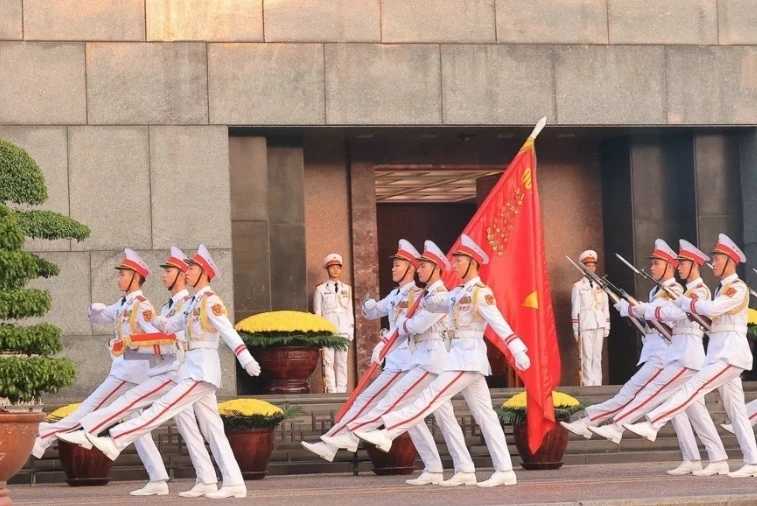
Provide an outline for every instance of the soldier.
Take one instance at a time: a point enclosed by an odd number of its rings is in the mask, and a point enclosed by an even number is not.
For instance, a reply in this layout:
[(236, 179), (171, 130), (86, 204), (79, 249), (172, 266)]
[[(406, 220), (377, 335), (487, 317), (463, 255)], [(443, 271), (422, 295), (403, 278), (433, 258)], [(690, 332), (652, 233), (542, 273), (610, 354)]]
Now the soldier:
[[(384, 396), (374, 408), (347, 424), (347, 430), (336, 436), (322, 438), (325, 442), (339, 448), (355, 447), (359, 441), (352, 433), (357, 430), (365, 431), (378, 428), (382, 424), (381, 415), (395, 409), (399, 409), (413, 401), (423, 389), (435, 379), (444, 369), (448, 355), (442, 336), (449, 328), (448, 315), (427, 311), (424, 307), (426, 299), (448, 292), (441, 279), (442, 272), (451, 268), (448, 259), (432, 241), (426, 241), (424, 251), (420, 258), (418, 273), (419, 280), (426, 285), (426, 296), (413, 317), (409, 320), (402, 316), (397, 320), (397, 327), (403, 338), (407, 337), (411, 346), (414, 350), (411, 359), (403, 368), (407, 373)], [(464, 435), (455, 417), (451, 402), (447, 400), (433, 413), (451, 454), (456, 472), (475, 476), (475, 467), (465, 444)], [(443, 484), (443, 466), (433, 436), (425, 423), (421, 423), (407, 430), (426, 467), (418, 478), (406, 480), (409, 485)]]
[[(689, 319), (669, 298), (660, 296), (649, 303), (637, 305), (632, 309), (636, 315), (644, 312), (646, 320), (673, 322), (672, 341), (667, 351), (663, 372), (638, 393), (630, 403), (613, 417), (613, 424), (598, 427), (589, 426), (589, 430), (619, 444), (624, 430), (621, 423), (631, 423), (653, 409), (675, 393), (701, 368), (705, 358), (702, 327)], [(672, 420), (682, 453), (683, 461), (677, 468), (667, 471), (670, 475), (683, 475), (691, 473), (698, 476), (709, 476), (716, 469), (727, 465), (727, 455), (714, 424), (705, 407), (704, 400), (700, 399)], [(710, 258), (688, 241), (679, 240), (678, 271), (681, 278), (687, 281), (685, 296), (692, 299), (706, 301), (711, 299), (710, 292), (700, 277), (700, 267)], [(691, 427), (692, 424), (708, 451), (709, 463), (706, 469), (702, 469), (701, 458)]]
[[(673, 396), (646, 415), (647, 421), (635, 424), (624, 424), (625, 428), (651, 441), (655, 441), (658, 430), (674, 417), (714, 389), (719, 390), (726, 411), (731, 421), (744, 458), (744, 467), (727, 475), (736, 478), (757, 476), (757, 448), (753, 431), (747, 415), (740, 373), (752, 369), (753, 359), (746, 337), (749, 289), (736, 273), (737, 264), (746, 262), (746, 257), (739, 247), (725, 234), (720, 234), (718, 242), (711, 253), (713, 257), (713, 273), (722, 280), (712, 301), (697, 300), (684, 296), (674, 302), (685, 312), (712, 318), (708, 347), (703, 367)], [(723, 462), (718, 469), (713, 470), (718, 475), (728, 471), (727, 462)]]
[[(386, 363), (382, 372), (356, 399), (343, 418), (321, 437), (322, 441), (315, 443), (301, 442), (303, 447), (329, 461), (333, 460), (339, 448), (328, 442), (331, 437), (346, 433), (349, 439), (353, 435), (348, 431), (347, 425), (374, 408), (389, 389), (404, 376), (412, 354), (406, 336), (396, 341), (393, 349), (385, 357)], [(394, 330), (397, 320), (408, 311), (422, 290), (415, 285), (415, 276), (419, 263), (419, 253), (407, 240), (400, 239), (397, 252), (392, 257), (392, 279), (398, 286), (388, 295), (378, 302), (371, 298), (362, 303), (362, 315), (368, 319), (378, 319), (382, 317), (389, 317), (389, 335)], [(382, 338), (373, 349), (371, 360), (375, 363), (381, 363), (379, 357), (388, 339), (382, 330)], [(352, 452), (357, 452), (358, 440), (353, 437), (350, 443), (341, 446)]]
[[(332, 252), (325, 258), (323, 264), (327, 272), (329, 280), (317, 286), (314, 294), (313, 307), (314, 313), (330, 321), (337, 329), (338, 333), (352, 341), (354, 337), (354, 314), (351, 287), (339, 279), (341, 273), (343, 262), (341, 255)], [(323, 348), (323, 365), (326, 393), (346, 393), (347, 385), (347, 364), (348, 350), (336, 350), (332, 348)]]
[[(615, 396), (605, 402), (593, 405), (586, 408), (584, 417), (573, 422), (559, 422), (566, 428), (575, 434), (580, 435), (589, 440), (593, 435), (589, 427), (596, 426), (620, 412), (632, 402), (636, 395), (662, 373), (667, 353), (668, 346), (662, 334), (652, 326), (648, 326), (643, 341), (643, 345), (640, 358), (637, 364), (642, 366), (623, 386)], [(662, 284), (676, 290), (679, 294), (683, 293), (683, 288), (675, 282), (674, 271), (677, 261), (675, 252), (661, 239), (657, 239), (652, 253), (649, 257), (653, 275)], [(615, 306), (623, 317), (635, 316), (629, 312), (629, 306), (624, 299)], [(650, 292), (649, 301), (662, 297), (665, 292), (656, 287)], [(636, 317), (644, 318), (644, 313), (642, 309)]]
[[(59, 435), (60, 439), (88, 448), (93, 446), (86, 435), (95, 436), (112, 424), (126, 418), (131, 418), (135, 412), (149, 406), (176, 385), (181, 362), (176, 356), (176, 335), (155, 336), (147, 334), (140, 336), (129, 336), (129, 342), (138, 342), (141, 347), (157, 347), (158, 358), (148, 372), (149, 378), (124, 394), (107, 407), (94, 411), (80, 420), (82, 430)], [(191, 490), (179, 493), (183, 497), (197, 497), (217, 491), (217, 477), (197, 424), (193, 409), (189, 406), (177, 414), (174, 418), (178, 429), (187, 446), (188, 451), (197, 475), (197, 483)], [(186, 286), (186, 275), (189, 270), (186, 255), (178, 248), (173, 246), (164, 265), (163, 284), (171, 293), (169, 300), (161, 309), (160, 316), (170, 318), (183, 311), (191, 299)], [(132, 492), (136, 496), (169, 494), (168, 485), (164, 482), (151, 482), (143, 488)], [(179, 338), (183, 337), (183, 332), (179, 332)]]
[[(450, 356), (443, 372), (425, 389), (419, 394), (415, 401), (401, 409), (388, 412), (381, 417), (385, 429), (369, 431), (356, 431), (355, 435), (375, 445), (383, 451), (389, 451), (395, 438), (412, 427), (424, 422), (424, 418), (461, 391), (470, 411), (480, 428), (493, 461), (495, 471), (489, 479), (477, 485), (483, 487), (491, 487), (501, 485), (515, 485), (517, 481), (512, 465), (503, 430), (493, 409), (491, 397), (485, 378), (491, 371), (483, 332), (488, 324), (506, 344), (514, 357), (516, 367), (520, 370), (525, 370), (531, 365), (526, 346), (514, 333), (497, 308), (492, 290), (482, 283), (478, 273), (479, 267), (489, 262), (488, 256), (468, 235), (462, 234), (460, 247), (454, 253), (453, 268), (464, 284), (449, 292), (437, 292), (425, 302), (426, 310), (449, 313), (453, 330)], [(448, 485), (466, 484), (471, 485), (476, 483), (475, 474), (457, 473), (449, 480)]]
[[(608, 295), (600, 286), (596, 286), (591, 280), (584, 276), (580, 280), (573, 284), (571, 300), (572, 305), (571, 314), (574, 337), (581, 350), (580, 354), (582, 385), (587, 386), (598, 386), (602, 384), (602, 352), (604, 339), (609, 335), (610, 327), (610, 321)], [(596, 272), (598, 254), (593, 250), (586, 250), (580, 254), (578, 259), (590, 272)]]
[[(87, 311), (90, 323), (105, 324), (115, 324), (115, 338), (110, 340), (109, 347), (112, 359), (109, 375), (97, 389), (84, 400), (76, 411), (55, 423), (41, 423), (32, 454), (37, 458), (41, 458), (48, 447), (63, 434), (77, 429), (82, 419), (91, 412), (107, 406), (126, 392), (145, 380), (149, 367), (149, 356), (154, 352), (150, 349), (138, 350), (135, 354), (129, 349), (130, 360), (124, 360), (127, 350), (124, 340), (127, 336), (160, 332), (153, 326), (154, 312), (152, 304), (143, 296), (141, 287), (151, 272), (148, 266), (133, 250), (125, 248), (123, 258), (117, 267), (118, 273), (117, 283), (119, 291), (126, 294), (112, 304), (92, 303)], [(150, 483), (158, 492), (167, 489), (168, 476), (160, 454), (151, 436), (148, 434), (135, 441), (135, 447), (150, 477)]]
[[(757, 425), (757, 399), (746, 404), (746, 408), (748, 417), (752, 426)], [(728, 432), (735, 435), (733, 427), (730, 423), (724, 423), (720, 426)]]
[(141, 436), (148, 433), (189, 406), (193, 406), (202, 434), (209, 443), (214, 457), (222, 471), (224, 478), (223, 486), (216, 492), (205, 493), (206, 498), (246, 497), (247, 491), (242, 475), (225, 434), (222, 421), (218, 413), (216, 393), (221, 386), (221, 365), (217, 347), (221, 338), (230, 347), (246, 372), (252, 376), (260, 375), (260, 366), (251, 355), (237, 333), (227, 315), (227, 311), (221, 299), (211, 291), (210, 281), (220, 277), (221, 272), (204, 244), (200, 244), (197, 253), (188, 261), (191, 265), (186, 280), (194, 288), (195, 296), (186, 309), (169, 319), (165, 317), (155, 317), (155, 324), (165, 332), (185, 332), (184, 338), (179, 344), (186, 353), (183, 366), (179, 369), (179, 382), (138, 417), (112, 427), (109, 431), (110, 437), (98, 437), (88, 434), (88, 439), (110, 459), (115, 460), (124, 448)]

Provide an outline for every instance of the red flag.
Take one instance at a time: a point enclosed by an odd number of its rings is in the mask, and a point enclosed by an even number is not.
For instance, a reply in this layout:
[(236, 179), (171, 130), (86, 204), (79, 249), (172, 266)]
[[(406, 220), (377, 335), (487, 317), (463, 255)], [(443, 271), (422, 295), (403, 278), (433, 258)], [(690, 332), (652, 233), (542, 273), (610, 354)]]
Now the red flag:
[[(481, 279), (493, 290), (498, 307), (515, 332), (525, 342), (531, 362), (530, 368), (526, 372), (516, 371), (523, 381), (527, 392), (527, 418), (530, 450), (534, 452), (540, 447), (543, 437), (555, 424), (552, 392), (560, 379), (560, 358), (548, 277), (536, 173), (536, 158), (533, 140), (530, 136), (463, 231), (490, 254), (490, 262), (480, 268)], [(503, 351), (507, 349), (502, 340), (487, 326), (486, 337)], [(449, 286), (456, 284), (454, 279), (445, 279)], [(508, 350), (505, 354), (512, 366), (512, 359)], [(452, 251), (459, 245), (459, 239)]]

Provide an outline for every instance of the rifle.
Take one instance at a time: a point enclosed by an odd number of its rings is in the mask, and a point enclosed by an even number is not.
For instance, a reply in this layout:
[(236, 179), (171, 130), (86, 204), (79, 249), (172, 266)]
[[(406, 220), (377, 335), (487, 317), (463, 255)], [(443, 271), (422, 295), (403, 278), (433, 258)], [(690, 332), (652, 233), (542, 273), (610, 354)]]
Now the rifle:
[[(650, 275), (643, 269), (638, 269), (618, 253), (615, 253), (616, 257), (620, 260), (635, 273), (643, 278), (648, 280), (655, 284), (660, 289), (664, 291), (673, 300), (677, 300), (680, 296), (673, 291), (667, 286), (664, 285)], [(711, 330), (712, 321), (710, 318), (691, 313), (686, 313), (688, 319), (693, 322), (696, 323), (706, 331)]]
[[(607, 293), (609, 298), (616, 304), (620, 301), (621, 296), (617, 294), (626, 292), (613, 285), (604, 277), (600, 278), (599, 276), (573, 261), (573, 260), (565, 254), (565, 257), (583, 276), (597, 284), (601, 289)], [(637, 318), (630, 314), (629, 314), (628, 318), (642, 334), (646, 334), (644, 326)]]

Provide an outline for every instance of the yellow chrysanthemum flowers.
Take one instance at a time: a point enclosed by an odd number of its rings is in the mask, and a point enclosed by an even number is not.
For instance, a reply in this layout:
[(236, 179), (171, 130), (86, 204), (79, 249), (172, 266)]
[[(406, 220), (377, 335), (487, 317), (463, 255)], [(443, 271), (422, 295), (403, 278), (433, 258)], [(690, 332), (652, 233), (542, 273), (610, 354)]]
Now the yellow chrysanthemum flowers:
[[(568, 408), (580, 405), (579, 401), (575, 398), (567, 394), (553, 390), (552, 394), (553, 406), (556, 408)], [(524, 391), (513, 396), (502, 404), (502, 408), (521, 409), (526, 408), (527, 400), (527, 393)]]
[(218, 405), (218, 411), (220, 416), (252, 416), (256, 415), (267, 416), (283, 415), (284, 411), (277, 406), (262, 400), (250, 398), (241, 398), (223, 402)]
[(748, 324), (755, 325), (757, 325), (757, 310), (755, 309), (750, 308), (748, 311)]
[(336, 327), (327, 320), (317, 315), (311, 313), (298, 311), (272, 311), (251, 316), (242, 320), (236, 324), (236, 330), (242, 332), (254, 333), (271, 332), (327, 332), (334, 335), (337, 331)]
[(74, 403), (59, 408), (48, 414), (45, 420), (50, 423), (56, 422), (72, 414), (75, 410), (79, 408), (80, 403)]

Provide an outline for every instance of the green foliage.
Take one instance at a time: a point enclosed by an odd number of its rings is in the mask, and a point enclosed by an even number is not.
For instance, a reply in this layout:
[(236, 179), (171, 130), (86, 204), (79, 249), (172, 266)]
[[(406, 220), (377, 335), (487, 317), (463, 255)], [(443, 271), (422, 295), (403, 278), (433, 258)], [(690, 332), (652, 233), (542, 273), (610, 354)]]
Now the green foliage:
[[(494, 409), (503, 425), (517, 425), (526, 423), (526, 408), (505, 408), (501, 406), (494, 406)], [(568, 407), (555, 407), (554, 410), (556, 421), (568, 421), (573, 414), (585, 408), (580, 403), (579, 405)]]
[(39, 355), (50, 356), (62, 350), (62, 344), (60, 340), (60, 329), (48, 323), (44, 323), (28, 326), (24, 326), (0, 323), (0, 349), (20, 353), (31, 355)]
[(229, 416), (221, 415), (223, 422), (225, 431), (259, 429), (275, 429), (282, 422), (287, 419), (294, 418), (303, 415), (305, 412), (301, 406), (293, 406), (284, 410), (283, 413), (275, 415), (239, 415)]
[(90, 236), (90, 229), (86, 226), (77, 222), (71, 218), (55, 212), (39, 210), (32, 210), (30, 211), (17, 211), (18, 220), (21, 228), (28, 237), (45, 239), (49, 240), (60, 239), (75, 239), (80, 242)]
[(747, 332), (747, 337), (750, 339), (757, 341), (757, 325), (748, 325)]
[(14, 290), (0, 290), (0, 320), (17, 319), (22, 319), (30, 317), (38, 317), (42, 316), (49, 311), (52, 303), (50, 295), (47, 291), (36, 289), (16, 289)]
[(33, 401), (40, 397), (42, 393), (54, 393), (64, 387), (71, 386), (74, 382), (76, 372), (75, 365), (70, 360), (61, 358), (10, 356), (0, 358), (0, 397), (6, 397), (13, 403)]
[(47, 260), (36, 255), (32, 255), (35, 259), (37, 266), (37, 275), (47, 278), (59, 275), (59, 269), (57, 265)]
[(39, 270), (37, 259), (34, 255), (24, 251), (10, 251), (0, 249), (0, 287), (10, 289), (21, 288), (29, 281), (38, 276)]
[(303, 347), (331, 348), (339, 350), (344, 350), (348, 349), (350, 341), (340, 336), (322, 332), (293, 333), (273, 332), (265, 332), (249, 333), (242, 331), (238, 333), (249, 348), (260, 348), (286, 346)]
[(18, 250), (22, 248), (24, 241), (24, 234), (22, 229), (18, 226), (18, 222), (14, 213), (0, 201), (0, 250)]
[(12, 202), (18, 204), (38, 205), (47, 200), (47, 193), (42, 173), (38, 165), (25, 150), (7, 141), (0, 139), (0, 202)]

